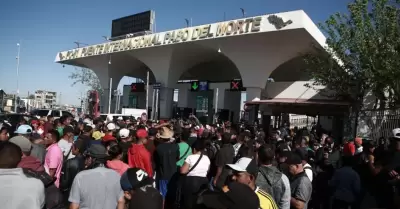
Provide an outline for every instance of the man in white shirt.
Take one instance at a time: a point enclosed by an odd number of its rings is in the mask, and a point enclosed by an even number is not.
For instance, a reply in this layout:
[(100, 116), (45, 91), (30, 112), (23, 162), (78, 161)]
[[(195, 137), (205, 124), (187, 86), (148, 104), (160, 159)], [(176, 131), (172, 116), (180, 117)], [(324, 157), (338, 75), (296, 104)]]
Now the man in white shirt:
[(69, 157), (66, 159), (70, 159), (74, 157), (76, 157), (72, 154), (71, 149), (73, 144), (74, 136), (74, 131), (72, 127), (68, 126), (66, 126), (63, 130), (63, 135), (62, 137), (58, 143), (58, 145), (61, 149), (63, 153), (64, 157)]
[(39, 180), (35, 178), (27, 177), (24, 173), (22, 168), (17, 168), (18, 163), (21, 161), (22, 152), (19, 146), (13, 143), (9, 142), (4, 142), (0, 144), (0, 198), (1, 208), (23, 209), (27, 208), (32, 209), (42, 209), (45, 203), (45, 192), (43, 183)]

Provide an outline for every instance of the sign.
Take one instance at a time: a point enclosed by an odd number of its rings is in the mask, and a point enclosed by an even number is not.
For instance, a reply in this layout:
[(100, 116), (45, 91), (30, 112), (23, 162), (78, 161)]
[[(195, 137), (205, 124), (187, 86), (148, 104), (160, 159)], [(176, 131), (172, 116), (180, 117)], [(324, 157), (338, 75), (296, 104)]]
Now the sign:
[(161, 83), (156, 83), (154, 84), (153, 85), (153, 89), (161, 89)]
[(199, 81), (199, 90), (202, 91), (208, 91), (209, 89), (208, 81)]
[(143, 83), (132, 83), (131, 86), (131, 92), (144, 92), (145, 90), (145, 84)]
[(261, 30), (262, 21), (266, 19), (261, 16), (255, 17), (235, 20), (218, 23), (186, 28), (177, 30), (141, 36), (119, 40), (109, 42), (91, 46), (80, 48), (58, 53), (56, 61), (62, 61), (92, 56), (112, 53), (156, 46), (187, 42), (192, 41), (208, 39), (219, 37), (224, 37), (236, 35), (255, 33), (260, 32)]
[(279, 17), (276, 15), (271, 15), (269, 16), (268, 17), (268, 22), (273, 25), (274, 25), (277, 30), (281, 29), (293, 23), (292, 20), (285, 21), (280, 17)]
[(199, 82), (197, 81), (192, 81), (191, 84), (191, 91), (198, 91), (199, 89)]
[(145, 31), (150, 31), (152, 30), (152, 26), (154, 19), (154, 12), (150, 10), (151, 11), (148, 11), (117, 19), (113, 20), (112, 23), (112, 27), (111, 38), (126, 35), (131, 33), (135, 33)]
[(242, 91), (243, 89), (243, 87), (242, 80), (232, 80), (230, 83), (230, 90), (233, 91)]

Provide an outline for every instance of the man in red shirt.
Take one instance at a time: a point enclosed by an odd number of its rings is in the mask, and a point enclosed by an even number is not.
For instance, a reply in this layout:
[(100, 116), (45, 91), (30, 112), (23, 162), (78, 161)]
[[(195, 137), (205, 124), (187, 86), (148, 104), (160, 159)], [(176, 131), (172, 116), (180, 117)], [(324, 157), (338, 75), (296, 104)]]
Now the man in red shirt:
[(152, 163), (151, 156), (150, 152), (146, 149), (144, 145), (147, 143), (147, 137), (148, 135), (146, 130), (144, 129), (138, 129), (136, 133), (138, 139), (137, 140), (136, 144), (134, 144), (129, 148), (128, 153), (128, 163), (131, 168), (139, 168), (145, 171), (149, 174), (150, 177), (154, 176), (153, 175)]

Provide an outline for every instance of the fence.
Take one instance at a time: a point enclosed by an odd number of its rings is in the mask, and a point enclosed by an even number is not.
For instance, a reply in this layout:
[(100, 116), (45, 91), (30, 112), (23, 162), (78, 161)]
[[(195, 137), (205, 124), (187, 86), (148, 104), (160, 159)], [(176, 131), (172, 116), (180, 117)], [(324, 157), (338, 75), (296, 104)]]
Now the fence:
[(387, 138), (392, 136), (392, 129), (400, 127), (400, 108), (395, 110), (365, 110), (360, 113), (357, 129), (357, 135), (361, 137), (376, 140), (381, 137)]

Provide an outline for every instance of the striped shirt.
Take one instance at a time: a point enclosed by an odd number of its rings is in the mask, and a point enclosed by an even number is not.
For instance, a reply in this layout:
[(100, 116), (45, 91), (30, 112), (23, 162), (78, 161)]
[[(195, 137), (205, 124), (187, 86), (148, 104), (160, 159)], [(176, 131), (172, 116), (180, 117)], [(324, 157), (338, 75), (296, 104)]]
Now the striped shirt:
[(257, 187), (255, 191), (259, 199), (260, 203), (260, 209), (278, 209), (278, 207), (271, 195), (266, 192), (262, 190)]

